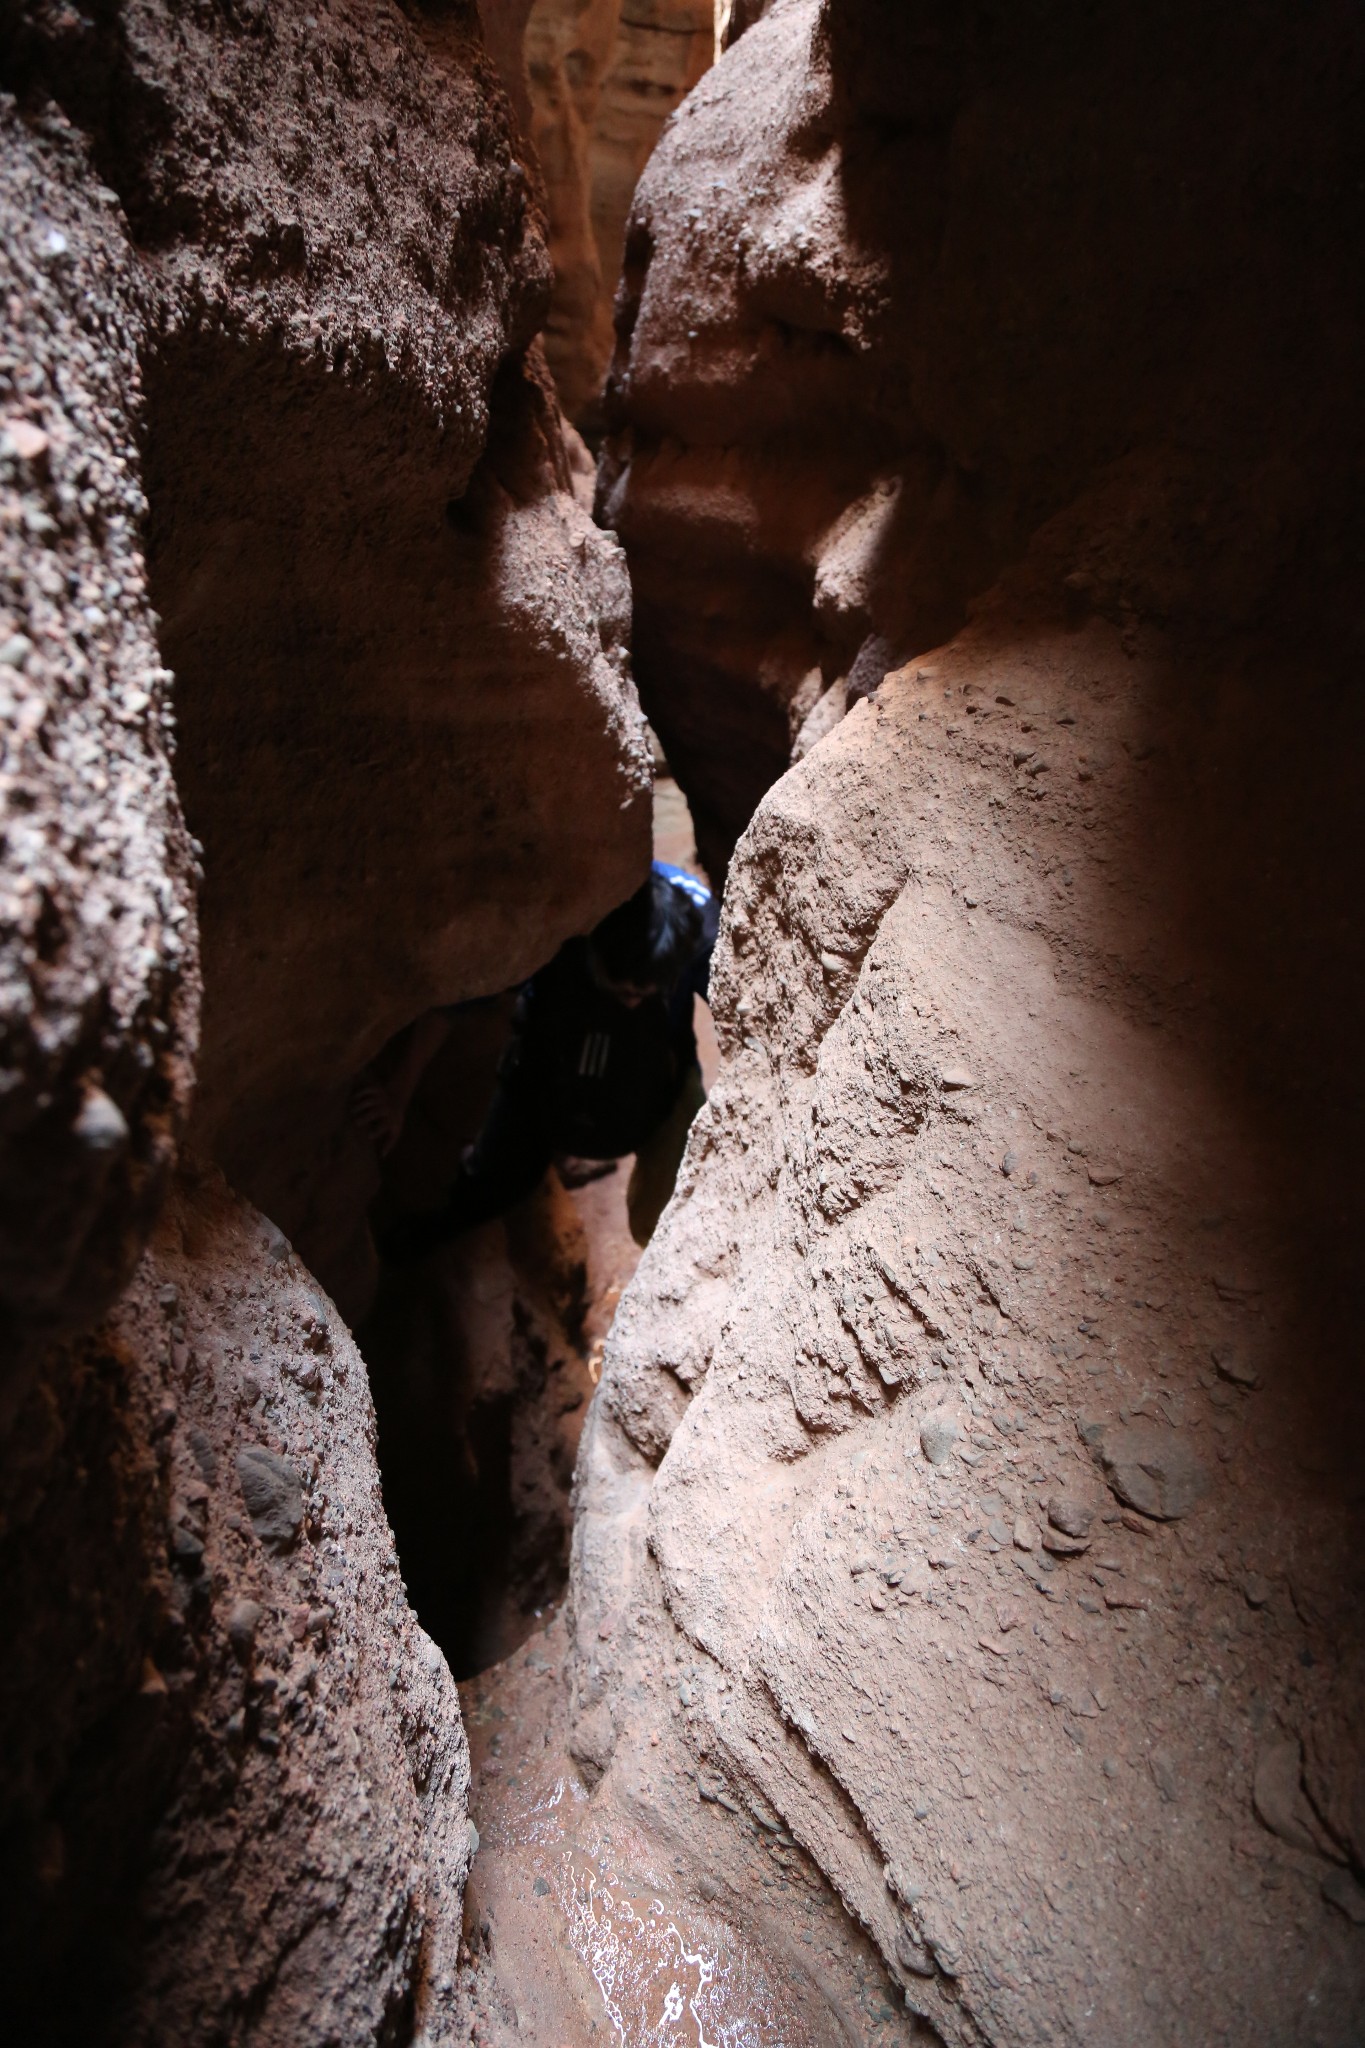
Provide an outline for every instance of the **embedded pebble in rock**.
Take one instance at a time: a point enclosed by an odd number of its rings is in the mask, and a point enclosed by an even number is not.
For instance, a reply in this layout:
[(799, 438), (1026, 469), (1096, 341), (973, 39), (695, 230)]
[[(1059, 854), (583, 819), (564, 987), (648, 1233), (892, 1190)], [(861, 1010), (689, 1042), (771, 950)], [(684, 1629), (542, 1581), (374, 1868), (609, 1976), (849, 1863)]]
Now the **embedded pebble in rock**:
[(1099, 1442), (1101, 1464), (1110, 1486), (1122, 1502), (1157, 1520), (1176, 1520), (1190, 1513), (1208, 1491), (1208, 1471), (1186, 1441), (1175, 1431), (1158, 1424), (1132, 1423), (1103, 1430)]
[(1258, 1370), (1239, 1347), (1228, 1345), (1221, 1345), (1213, 1350), (1212, 1356), (1219, 1376), (1232, 1384), (1248, 1390), (1253, 1390), (1259, 1385), (1260, 1377)]
[(303, 1487), (298, 1475), (286, 1460), (262, 1446), (250, 1446), (236, 1453), (236, 1471), (252, 1527), (264, 1547), (281, 1554), (292, 1547), (297, 1538), (304, 1514)]
[(1326, 1832), (1304, 1789), (1302, 1744), (1295, 1735), (1265, 1739), (1256, 1753), (1252, 1794), (1256, 1814), (1270, 1832), (1297, 1849), (1316, 1855), (1327, 1854), (1339, 1862), (1343, 1853)]
[[(188, 1434), (190, 1444), (202, 1477), (210, 1484), (215, 1483), (218, 1475), (219, 1461), (217, 1452), (206, 1432), (202, 1428), (192, 1427)], [(190, 1373), (190, 1355), (186, 1347), (183, 1357), (177, 1357), (176, 1348), (172, 1349), (172, 1366), (188, 1377)]]
[(1180, 1796), (1180, 1782), (1175, 1761), (1167, 1749), (1160, 1748), (1152, 1751), (1149, 1760), (1150, 1772), (1163, 1800), (1169, 1803), (1176, 1803)]
[(50, 446), (49, 436), (28, 419), (12, 418), (0, 423), (11, 450), (23, 461), (33, 463), (46, 454)]
[(228, 1614), (226, 1625), (227, 1636), (233, 1650), (239, 1661), (245, 1663), (250, 1660), (256, 1634), (264, 1612), (260, 1602), (241, 1598), (234, 1603)]
[(1047, 1503), (1047, 1518), (1053, 1528), (1072, 1538), (1083, 1538), (1089, 1536), (1094, 1520), (1094, 1510), (1073, 1496), (1053, 1495)]
[(919, 1438), (922, 1451), (929, 1463), (937, 1467), (945, 1465), (951, 1456), (957, 1440), (958, 1432), (956, 1422), (950, 1414), (937, 1410), (925, 1418), (920, 1427)]
[(903, 1925), (896, 1939), (896, 1957), (910, 1972), (923, 1977), (932, 1977), (935, 1969), (934, 1960), (925, 1944), (908, 1925)]

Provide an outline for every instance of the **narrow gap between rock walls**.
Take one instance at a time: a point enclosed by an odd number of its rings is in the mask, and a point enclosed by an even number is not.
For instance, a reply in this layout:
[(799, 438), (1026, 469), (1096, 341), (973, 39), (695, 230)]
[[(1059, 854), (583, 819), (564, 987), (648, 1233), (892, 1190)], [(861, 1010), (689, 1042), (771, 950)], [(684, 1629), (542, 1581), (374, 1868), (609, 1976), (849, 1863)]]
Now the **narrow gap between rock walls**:
[[(381, 1186), (370, 1216), (383, 1255), (378, 1290), (357, 1332), (374, 1391), (383, 1492), (410, 1600), (460, 1680), (506, 1658), (559, 1602), (566, 1587), (571, 1535), (570, 1495), (579, 1440), (615, 1308), (640, 1256), (627, 1213), (634, 1157), (598, 1160), (561, 1154), (527, 1196), (422, 1254), (405, 1241), (411, 1224), (440, 1208), (493, 1104), (500, 1067), (518, 1030), (516, 991), (414, 1021), (358, 1079), (353, 1112), (380, 1155)], [(703, 881), (687, 803), (655, 745), (654, 860)], [(718, 1059), (706, 1004), (695, 996), (691, 1011), (705, 1087)]]

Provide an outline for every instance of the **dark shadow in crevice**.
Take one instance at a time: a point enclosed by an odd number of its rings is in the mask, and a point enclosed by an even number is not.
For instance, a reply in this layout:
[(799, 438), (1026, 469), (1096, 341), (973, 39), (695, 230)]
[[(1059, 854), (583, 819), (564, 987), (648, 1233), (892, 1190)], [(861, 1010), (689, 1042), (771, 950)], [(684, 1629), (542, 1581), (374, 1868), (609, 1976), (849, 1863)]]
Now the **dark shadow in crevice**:
[[(592, 1388), (583, 1336), (588, 1254), (578, 1213), (552, 1170), (534, 1193), (507, 1216), (467, 1233), (417, 1265), (385, 1269), (375, 1303), (356, 1334), (369, 1370), (378, 1423), (378, 1457), (386, 1506), (410, 1600), (423, 1626), (443, 1650), (457, 1678), (468, 1677), (511, 1654), (566, 1586), (571, 1532), (570, 1492), (579, 1434)], [(505, 1002), (457, 1011), (447, 1038), (415, 1093), (400, 1142), (384, 1163), (384, 1186), (375, 1215), (434, 1207), (485, 1112), (507, 1023)]]

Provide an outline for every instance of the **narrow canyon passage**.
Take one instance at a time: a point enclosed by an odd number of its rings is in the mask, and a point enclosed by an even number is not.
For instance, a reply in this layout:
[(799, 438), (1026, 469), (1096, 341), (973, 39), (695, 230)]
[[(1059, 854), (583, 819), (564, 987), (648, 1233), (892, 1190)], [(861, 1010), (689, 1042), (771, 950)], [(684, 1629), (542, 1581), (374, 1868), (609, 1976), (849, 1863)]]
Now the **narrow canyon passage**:
[[(1365, 1415), (1355, 1294), (1362, 1229), (1360, 651), (1365, 34), (1339, 5), (783, 0), (14, 0), (0, 20), (0, 1624), (0, 1954), (11, 2026), (27, 2040), (112, 2048), (581, 2048), (890, 2048), (1357, 2048), (1365, 2022)], [(568, 959), (598, 1012), (556, 1054), (581, 1081), (654, 1017), (675, 1064), (630, 1147), (691, 1123), (671, 1200), (640, 1230), (633, 1149), (536, 1134), (535, 1171), (441, 1241), (530, 1042), (527, 992)], [(678, 910), (678, 952), (613, 968), (604, 919), (653, 885), (651, 860), (716, 890), (719, 928)]]
[[(390, 1270), (357, 1333), (376, 1400), (380, 1473), (404, 1579), (416, 1613), (462, 1680), (501, 1662), (565, 1595), (571, 1530), (570, 1492), (584, 1416), (594, 1391), (611, 1316), (640, 1259), (626, 1213), (632, 1159), (558, 1168), (506, 1216), (464, 1234), (436, 1259)], [(374, 1212), (380, 1227), (439, 1205), (463, 1146), (475, 1138), (489, 1106), (511, 1030), (511, 998), (505, 997), (459, 1011), (412, 1095), (398, 1144), (381, 1161), (381, 1185)], [(699, 873), (690, 817), (681, 793), (661, 762), (655, 775), (653, 848), (656, 859)], [(717, 1052), (706, 1006), (696, 998), (695, 1021), (704, 1085), (714, 1079)]]

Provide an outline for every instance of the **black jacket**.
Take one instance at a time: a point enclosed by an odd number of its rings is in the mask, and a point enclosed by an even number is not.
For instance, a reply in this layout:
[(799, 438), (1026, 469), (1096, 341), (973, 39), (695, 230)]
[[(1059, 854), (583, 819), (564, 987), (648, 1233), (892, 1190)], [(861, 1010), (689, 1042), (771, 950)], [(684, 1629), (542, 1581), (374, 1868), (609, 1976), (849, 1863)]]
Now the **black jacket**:
[[(606, 1160), (633, 1152), (665, 1120), (698, 1056), (692, 1018), (694, 995), (707, 996), (718, 917), (718, 903), (690, 877), (685, 878), (703, 913), (701, 938), (692, 961), (669, 995), (650, 997), (632, 1009), (598, 986), (592, 975), (586, 939), (574, 939), (524, 987), (518, 1002), (513, 1037), (501, 1071), (501, 1087), (533, 1098), (551, 1156), (559, 1152)], [(680, 870), (664, 870), (677, 887)]]
[(708, 890), (685, 871), (655, 863), (676, 887), (683, 888), (702, 909), (702, 929), (695, 955), (669, 996), (653, 996), (631, 1009), (597, 985), (590, 968), (587, 939), (574, 939), (519, 992), (511, 1043), (503, 1059), (493, 1105), (442, 1210), (398, 1224), (383, 1245), (387, 1257), (415, 1258), (456, 1233), (500, 1214), (530, 1193), (554, 1157), (566, 1153), (593, 1159), (617, 1158), (638, 1150), (668, 1116), (698, 1058), (692, 1016), (694, 995), (706, 998), (720, 907)]

